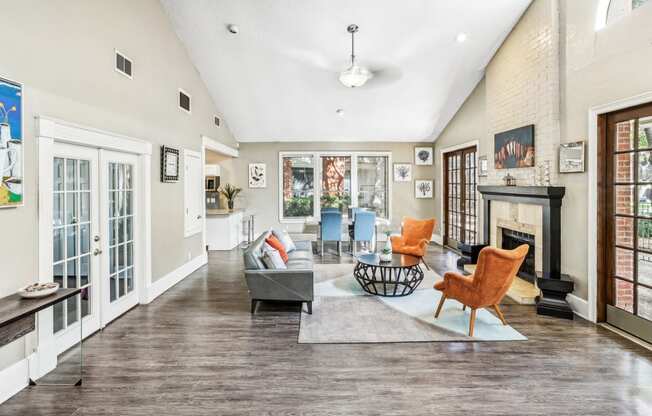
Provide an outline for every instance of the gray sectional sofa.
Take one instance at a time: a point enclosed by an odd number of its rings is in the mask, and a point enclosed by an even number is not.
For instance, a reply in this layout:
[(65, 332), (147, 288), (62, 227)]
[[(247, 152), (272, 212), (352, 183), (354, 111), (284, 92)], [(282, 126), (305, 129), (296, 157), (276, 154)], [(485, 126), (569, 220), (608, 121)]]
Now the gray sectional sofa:
[(279, 270), (267, 269), (261, 259), (263, 246), (266, 238), (270, 235), (271, 231), (267, 231), (260, 235), (244, 252), (244, 260), (245, 276), (251, 299), (251, 314), (255, 313), (258, 300), (298, 301), (306, 303), (308, 313), (312, 314), (312, 303), (314, 294), (313, 275), (313, 261), (312, 246), (310, 241), (295, 241), (296, 249), (288, 253), (287, 269)]

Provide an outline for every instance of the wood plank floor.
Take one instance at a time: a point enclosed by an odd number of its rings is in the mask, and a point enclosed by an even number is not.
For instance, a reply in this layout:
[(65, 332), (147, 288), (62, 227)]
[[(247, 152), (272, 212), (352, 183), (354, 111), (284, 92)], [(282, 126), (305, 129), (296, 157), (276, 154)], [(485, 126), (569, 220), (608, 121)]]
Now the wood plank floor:
[[(211, 253), (208, 266), (194, 273), (149, 305), (137, 307), (85, 342), (85, 378), (83, 387), (30, 387), (0, 406), (0, 415), (397, 415), (652, 415), (652, 352), (601, 328), (582, 320), (568, 321), (536, 316), (532, 306), (506, 305), (503, 309), (508, 322), (530, 339), (525, 342), (473, 342), (352, 345), (298, 345), (299, 305), (262, 303), (257, 315), (251, 317), (240, 252)], [(440, 247), (431, 247), (427, 261), (439, 272), (454, 269), (455, 255)], [(318, 261), (337, 262), (341, 259), (328, 255)]]

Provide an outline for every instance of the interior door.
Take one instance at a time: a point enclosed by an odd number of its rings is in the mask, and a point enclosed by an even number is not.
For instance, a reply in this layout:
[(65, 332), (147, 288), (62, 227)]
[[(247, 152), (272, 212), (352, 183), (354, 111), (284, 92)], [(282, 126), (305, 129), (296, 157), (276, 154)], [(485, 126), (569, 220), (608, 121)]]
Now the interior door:
[(103, 252), (101, 268), (102, 284), (102, 322), (104, 326), (139, 303), (138, 287), (136, 283), (138, 268), (136, 262), (138, 249), (137, 222), (140, 220), (137, 215), (139, 166), (137, 156), (129, 154), (100, 150), (100, 207)]
[(635, 108), (617, 112), (607, 115), (606, 147), (606, 239), (604, 256), (606, 260), (606, 318), (607, 322), (652, 343), (652, 103)]
[(99, 284), (99, 252), (96, 241), (99, 236), (98, 170), (98, 152), (94, 149), (65, 144), (55, 144), (53, 151), (52, 227), (53, 235), (53, 281), (59, 283), (62, 288), (82, 288), (82, 294), (57, 304), (53, 308), (53, 332), (57, 348), (57, 353), (61, 353), (79, 341), (80, 320), (83, 320), (83, 337), (87, 336), (100, 329)]
[(477, 239), (477, 203), (476, 146), (467, 148), (450, 152), (444, 154), (444, 216), (445, 220), (444, 240), (445, 244), (452, 248), (457, 249), (460, 243), (475, 244)]

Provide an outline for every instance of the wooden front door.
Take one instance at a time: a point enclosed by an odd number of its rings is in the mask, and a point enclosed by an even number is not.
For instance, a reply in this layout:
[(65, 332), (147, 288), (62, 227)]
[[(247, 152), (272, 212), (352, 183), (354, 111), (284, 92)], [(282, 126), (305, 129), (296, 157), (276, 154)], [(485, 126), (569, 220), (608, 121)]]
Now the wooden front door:
[(477, 160), (476, 146), (450, 152), (444, 154), (444, 216), (445, 220), (444, 235), (444, 244), (456, 249), (460, 243), (475, 244), (477, 240), (477, 196), (476, 192), (477, 182), (476, 166)]
[(606, 129), (603, 138), (606, 170), (604, 180), (604, 241), (603, 248), (604, 270), (601, 277), (607, 322), (652, 343), (652, 103), (634, 108), (611, 113), (606, 116)]

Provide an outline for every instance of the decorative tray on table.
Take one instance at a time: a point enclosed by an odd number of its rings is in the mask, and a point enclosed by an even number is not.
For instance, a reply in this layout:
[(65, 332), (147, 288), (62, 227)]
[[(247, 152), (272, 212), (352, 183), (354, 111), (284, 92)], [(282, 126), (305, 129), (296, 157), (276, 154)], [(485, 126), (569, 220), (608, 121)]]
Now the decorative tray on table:
[(43, 297), (48, 296), (55, 293), (59, 288), (59, 283), (50, 282), (46, 283), (34, 283), (19, 289), (18, 293), (21, 297), (26, 298), (39, 298)]

